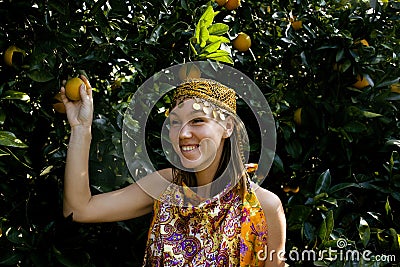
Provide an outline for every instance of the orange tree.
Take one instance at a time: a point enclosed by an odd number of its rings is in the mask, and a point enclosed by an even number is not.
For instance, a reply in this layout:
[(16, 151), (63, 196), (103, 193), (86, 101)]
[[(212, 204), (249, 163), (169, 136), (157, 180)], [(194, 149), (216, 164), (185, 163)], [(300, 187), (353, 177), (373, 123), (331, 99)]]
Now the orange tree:
[[(317, 251), (329, 248), (338, 249), (337, 242), (340, 237), (348, 244), (347, 249), (370, 250), (375, 255), (396, 253), (399, 249), (400, 226), (398, 220), (400, 194), (399, 155), (399, 94), (390, 90), (392, 84), (399, 83), (399, 6), (397, 2), (327, 1), (241, 1), (239, 8), (231, 10), (212, 2), (188, 0), (124, 1), (32, 1), (1, 1), (0, 6), (0, 47), (4, 58), (0, 73), (0, 264), (26, 266), (141, 266), (149, 216), (118, 223), (80, 225), (62, 217), (62, 187), (68, 131), (64, 114), (54, 111), (53, 104), (62, 80), (83, 73), (89, 77), (94, 88), (95, 113), (90, 164), (92, 190), (94, 194), (127, 185), (133, 181), (124, 163), (120, 141), (123, 114), (135, 90), (148, 78), (163, 68), (189, 60), (204, 59), (218, 60), (231, 64), (252, 78), (263, 91), (274, 113), (278, 136), (277, 151), (273, 166), (263, 185), (280, 195), (286, 210), (288, 227), (287, 251), (310, 249)], [(166, 165), (156, 130), (150, 127), (148, 141), (155, 162), (161, 167)], [(236, 51), (230, 43), (242, 31), (251, 37), (251, 49), (244, 52)], [(324, 259), (296, 261), (292, 265), (344, 266), (344, 261)], [(258, 141), (253, 141), (253, 158), (257, 158)], [(256, 140), (256, 130), (249, 127), (249, 137)], [(208, 4), (216, 13), (205, 16)], [(162, 116), (154, 115), (152, 119), (162, 123)], [(204, 43), (194, 38), (199, 33)], [(357, 85), (358, 76), (364, 85)]]

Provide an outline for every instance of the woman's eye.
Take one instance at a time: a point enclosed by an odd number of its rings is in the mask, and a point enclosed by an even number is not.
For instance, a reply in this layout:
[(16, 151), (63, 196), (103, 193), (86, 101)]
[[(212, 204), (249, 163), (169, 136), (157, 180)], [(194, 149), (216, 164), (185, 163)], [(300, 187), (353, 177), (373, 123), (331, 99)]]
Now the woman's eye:
[(205, 121), (203, 118), (196, 118), (192, 120), (193, 121), (191, 122), (196, 124), (197, 123), (201, 123)]
[(171, 120), (170, 123), (172, 125), (178, 125), (181, 123), (177, 120)]

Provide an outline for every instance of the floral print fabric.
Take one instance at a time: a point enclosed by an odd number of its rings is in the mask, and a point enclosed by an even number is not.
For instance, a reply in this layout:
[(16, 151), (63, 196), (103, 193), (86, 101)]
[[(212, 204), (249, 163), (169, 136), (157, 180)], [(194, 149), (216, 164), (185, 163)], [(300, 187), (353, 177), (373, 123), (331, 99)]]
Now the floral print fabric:
[(227, 189), (211, 199), (203, 201), (200, 205), (172, 205), (171, 197), (185, 201), (200, 197), (185, 186), (181, 194), (167, 192), (158, 200), (154, 204), (154, 215), (150, 228), (143, 266), (196, 266), (264, 266), (265, 261), (256, 257), (259, 251), (264, 251), (267, 244), (267, 226), (264, 213), (253, 189), (243, 190), (240, 182), (235, 186)]

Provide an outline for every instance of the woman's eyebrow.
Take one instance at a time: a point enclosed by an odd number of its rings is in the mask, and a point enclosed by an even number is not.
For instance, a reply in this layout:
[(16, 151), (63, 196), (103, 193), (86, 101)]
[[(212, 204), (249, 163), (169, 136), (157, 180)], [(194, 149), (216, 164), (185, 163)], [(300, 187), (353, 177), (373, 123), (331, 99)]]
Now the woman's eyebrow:
[[(193, 114), (199, 113), (203, 114), (205, 113), (201, 110), (192, 110), (190, 113), (190, 115), (195, 115)], [(174, 111), (173, 111), (169, 113), (169, 115), (180, 116)]]

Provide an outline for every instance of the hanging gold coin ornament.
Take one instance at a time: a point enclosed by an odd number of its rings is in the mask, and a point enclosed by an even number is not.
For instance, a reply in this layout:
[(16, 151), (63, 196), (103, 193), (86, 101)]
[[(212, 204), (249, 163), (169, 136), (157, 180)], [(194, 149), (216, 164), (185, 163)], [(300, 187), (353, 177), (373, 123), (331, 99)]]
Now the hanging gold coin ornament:
[(194, 110), (200, 110), (201, 108), (200, 104), (198, 103), (193, 103), (193, 106), (192, 106)]
[(211, 113), (212, 109), (211, 107), (204, 106), (203, 108), (203, 112), (207, 115)]
[(168, 117), (170, 112), (170, 109), (166, 109), (165, 113), (165, 117)]
[(204, 100), (203, 104), (205, 107), (209, 107), (210, 106), (209, 102), (205, 101)]
[(213, 110), (212, 113), (214, 118), (217, 118), (217, 114), (218, 115), (216, 110)]

